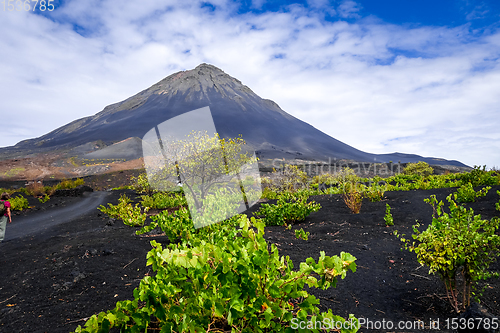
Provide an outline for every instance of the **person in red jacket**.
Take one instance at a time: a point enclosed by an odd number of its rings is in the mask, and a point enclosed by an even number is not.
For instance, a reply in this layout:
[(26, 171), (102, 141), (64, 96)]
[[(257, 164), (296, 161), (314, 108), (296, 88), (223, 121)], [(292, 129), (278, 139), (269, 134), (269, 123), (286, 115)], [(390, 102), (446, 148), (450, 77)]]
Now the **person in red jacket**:
[(2, 242), (5, 236), (5, 232), (7, 223), (7, 220), (10, 224), (12, 222), (11, 217), (11, 205), (9, 201), (10, 197), (11, 196), (7, 193), (2, 193), (0, 200), (0, 207), (4, 206), (3, 207), (3, 212), (0, 211), (0, 243)]

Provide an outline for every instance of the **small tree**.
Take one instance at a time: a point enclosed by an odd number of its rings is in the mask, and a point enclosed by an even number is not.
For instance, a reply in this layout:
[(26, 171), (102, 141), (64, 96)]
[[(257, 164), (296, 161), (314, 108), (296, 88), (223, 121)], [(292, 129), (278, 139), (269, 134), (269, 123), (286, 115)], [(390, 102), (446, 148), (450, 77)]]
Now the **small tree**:
[[(149, 162), (147, 169), (150, 184), (157, 189), (171, 190), (177, 185), (182, 186), (187, 199), (191, 214), (197, 225), (221, 221), (210, 218), (210, 222), (203, 220), (205, 207), (203, 203), (211, 203), (211, 209), (215, 208), (213, 203), (224, 200), (233, 204), (233, 208), (228, 210), (226, 215), (221, 216), (222, 220), (231, 216), (230, 211), (242, 212), (238, 207), (245, 203), (247, 209), (250, 204), (258, 200), (260, 196), (260, 184), (258, 172), (253, 172), (249, 166), (256, 162), (255, 154), (245, 150), (245, 141), (240, 137), (233, 139), (220, 138), (218, 134), (211, 136), (204, 132), (193, 132), (183, 139), (160, 142), (161, 154), (156, 155), (161, 163), (156, 164)], [(241, 177), (245, 179), (245, 187)], [(250, 177), (253, 181), (249, 182)]]

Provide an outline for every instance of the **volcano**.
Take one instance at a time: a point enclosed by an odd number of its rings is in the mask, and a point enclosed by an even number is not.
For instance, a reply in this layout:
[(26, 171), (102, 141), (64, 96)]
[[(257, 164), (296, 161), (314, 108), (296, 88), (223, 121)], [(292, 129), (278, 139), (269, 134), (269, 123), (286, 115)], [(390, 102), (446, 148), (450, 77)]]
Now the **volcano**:
[(240, 135), (253, 148), (260, 159), (272, 159), (279, 158), (323, 161), (334, 160), (348, 160), (360, 162), (378, 162), (401, 161), (401, 163), (423, 161), (435, 165), (466, 166), (457, 161), (400, 153), (386, 154), (372, 154), (358, 150), (328, 135), (285, 112), (273, 101), (261, 98), (239, 80), (210, 64), (202, 64), (193, 69), (172, 74), (149, 88), (121, 102), (107, 106), (100, 112), (94, 115), (76, 120), (49, 133), (38, 138), (21, 141), (13, 147), (4, 148), (19, 151), (38, 151), (64, 150), (76, 153), (89, 153), (84, 147), (96, 147), (95, 142), (103, 143), (104, 149), (91, 153), (100, 158), (117, 157), (117, 151), (124, 150), (127, 158), (140, 157), (140, 140), (151, 128), (167, 120), (190, 111), (209, 106), (218, 132), (221, 137), (232, 138)]

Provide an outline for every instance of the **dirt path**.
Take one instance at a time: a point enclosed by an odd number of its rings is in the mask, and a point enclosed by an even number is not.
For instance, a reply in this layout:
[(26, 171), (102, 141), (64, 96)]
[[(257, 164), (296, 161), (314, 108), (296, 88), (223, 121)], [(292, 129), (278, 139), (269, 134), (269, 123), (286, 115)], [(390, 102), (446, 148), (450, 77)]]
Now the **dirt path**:
[(105, 201), (106, 197), (110, 194), (107, 192), (97, 191), (99, 192), (85, 192), (82, 200), (63, 208), (54, 208), (41, 213), (14, 219), (14, 222), (8, 225), (8, 230), (4, 241), (7, 241), (26, 236), (33, 235), (59, 224), (65, 223), (94, 210)]

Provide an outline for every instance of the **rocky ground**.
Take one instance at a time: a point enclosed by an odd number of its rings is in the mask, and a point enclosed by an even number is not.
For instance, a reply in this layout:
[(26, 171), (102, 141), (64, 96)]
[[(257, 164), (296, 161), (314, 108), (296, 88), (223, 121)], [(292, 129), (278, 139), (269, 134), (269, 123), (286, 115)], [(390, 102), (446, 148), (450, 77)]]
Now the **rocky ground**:
[[(35, 219), (43, 213), (59, 210), (85, 200), (85, 196), (71, 197), (55, 197), (44, 204), (31, 200), (33, 208), (13, 216), (13, 224), (7, 226), (7, 238), (0, 246), (0, 332), (71, 332), (93, 314), (113, 308), (118, 300), (132, 299), (134, 290), (144, 275), (153, 273), (145, 258), (151, 247), (149, 243), (152, 237), (135, 236), (135, 230), (105, 216), (96, 209), (83, 210), (69, 221), (62, 217), (58, 217), (60, 224), (49, 228), (43, 228), (31, 235), (9, 238), (9, 229), (16, 223), (46, 223), (48, 218)], [(332, 309), (333, 313), (346, 317), (350, 314), (372, 321), (390, 321), (397, 325), (399, 321), (424, 321), (426, 330), (394, 329), (379, 330), (386, 332), (437, 332), (428, 328), (430, 320), (439, 321), (441, 331), (452, 331), (446, 327), (446, 319), (456, 317), (445, 299), (445, 290), (438, 277), (428, 274), (428, 269), (419, 265), (414, 254), (401, 250), (401, 242), (391, 233), (395, 230), (408, 234), (416, 219), (425, 225), (431, 221), (432, 207), (422, 201), (434, 193), (442, 200), (455, 189), (440, 189), (426, 191), (386, 192), (384, 201), (374, 203), (364, 201), (360, 214), (352, 214), (338, 196), (319, 196), (311, 198), (322, 205), (321, 210), (312, 214), (291, 230), (280, 227), (266, 227), (266, 238), (278, 246), (281, 255), (289, 255), (295, 266), (309, 257), (318, 258), (320, 250), (334, 256), (342, 251), (349, 252), (357, 258), (358, 271), (339, 281), (337, 287), (324, 291), (310, 291), (321, 299), (321, 310)], [(496, 192), (500, 186), (491, 188), (488, 195), (469, 205), (486, 219), (500, 215), (494, 204), (500, 200)], [(493, 315), (500, 316), (500, 282), (493, 279), (483, 295), (482, 306)], [(118, 172), (118, 176), (109, 176), (87, 181), (94, 187), (102, 189), (118, 185), (112, 179), (129, 176)], [(122, 192), (135, 199), (137, 194), (129, 190), (106, 192), (104, 201), (116, 203)], [(395, 226), (386, 227), (383, 219), (387, 202), (392, 208)], [(302, 228), (311, 233), (308, 241), (295, 239), (294, 228)], [(167, 244), (169, 240), (164, 236), (156, 236), (155, 241)], [(500, 263), (495, 263), (491, 269), (500, 272)], [(361, 328), (362, 333), (376, 330)]]

